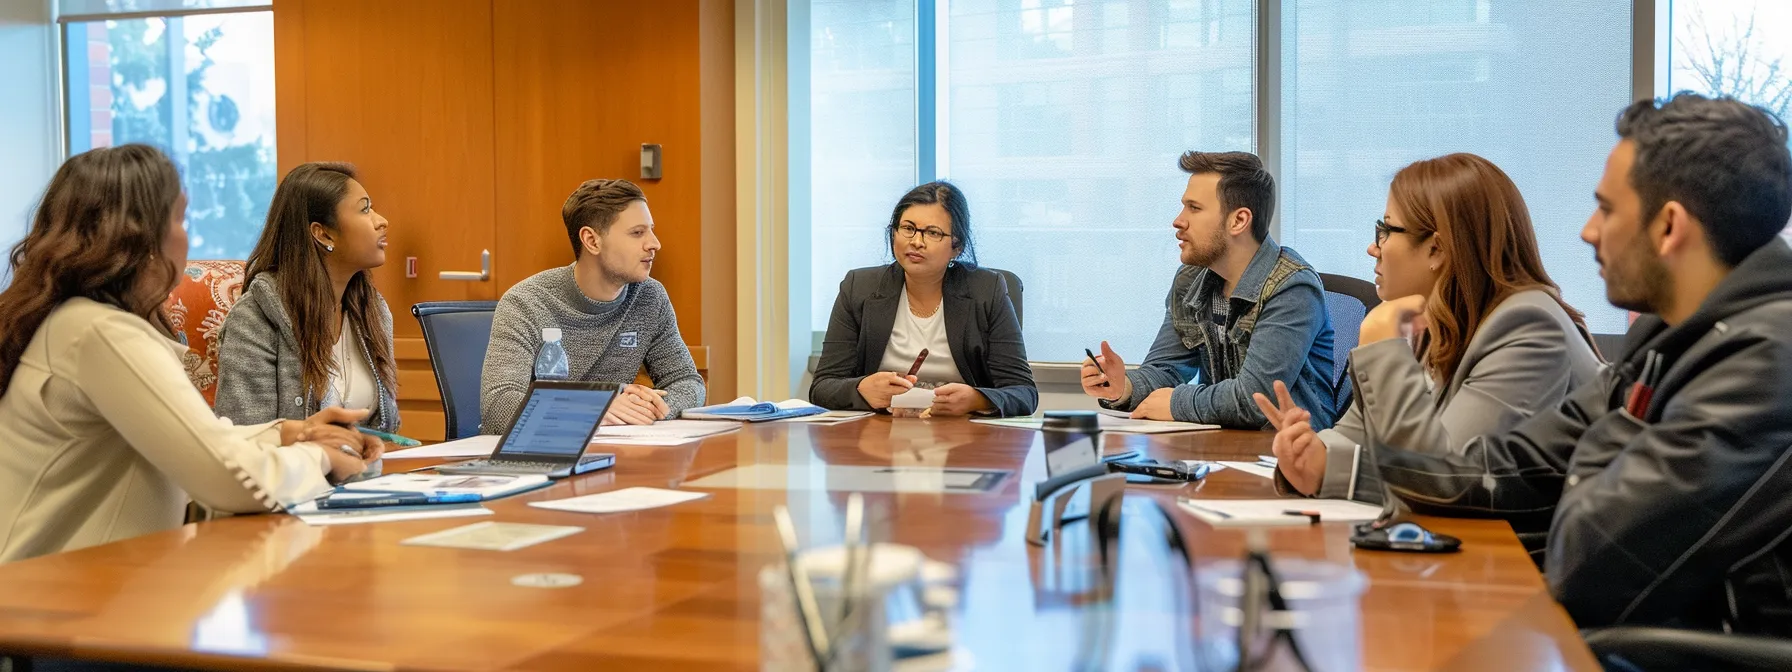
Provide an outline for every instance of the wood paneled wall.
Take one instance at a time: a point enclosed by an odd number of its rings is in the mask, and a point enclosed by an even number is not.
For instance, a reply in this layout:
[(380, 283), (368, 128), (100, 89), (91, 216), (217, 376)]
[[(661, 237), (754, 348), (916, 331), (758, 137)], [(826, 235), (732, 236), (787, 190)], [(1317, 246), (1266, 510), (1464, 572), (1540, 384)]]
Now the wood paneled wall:
[[(733, 215), (702, 206), (733, 190), (733, 173), (704, 168), (703, 130), (729, 127), (715, 123), (718, 113), (732, 119), (732, 96), (720, 100), (702, 84), (733, 70), (731, 34), (702, 28), (733, 14), (732, 3), (712, 0), (621, 2), (581, 0), (275, 0), (278, 162), (283, 172), (304, 161), (347, 161), (356, 165), (377, 209), (391, 221), (387, 265), (373, 274), (395, 314), (406, 430), (425, 439), (441, 431), (440, 400), (410, 307), (419, 301), (496, 299), (511, 285), (541, 270), (570, 263), (573, 255), (560, 215), (561, 204), (581, 181), (595, 177), (627, 178), (643, 186), (663, 247), (652, 274), (666, 286), (679, 317), (681, 335), (710, 365), (705, 335), (733, 334), (733, 314), (704, 315), (705, 295), (733, 297), (732, 283), (704, 273), (705, 231), (727, 230), (703, 219)], [(486, 282), (442, 281), (438, 271), (478, 269), (480, 250), (493, 251), (493, 280)], [(639, 148), (644, 142), (662, 145), (663, 178), (639, 180)], [(405, 258), (417, 257), (417, 278), (405, 278)], [(733, 237), (715, 236), (726, 254), (733, 256)], [(732, 381), (711, 395), (732, 398)], [(732, 134), (706, 140), (733, 145)], [(731, 341), (713, 349), (731, 352)]]

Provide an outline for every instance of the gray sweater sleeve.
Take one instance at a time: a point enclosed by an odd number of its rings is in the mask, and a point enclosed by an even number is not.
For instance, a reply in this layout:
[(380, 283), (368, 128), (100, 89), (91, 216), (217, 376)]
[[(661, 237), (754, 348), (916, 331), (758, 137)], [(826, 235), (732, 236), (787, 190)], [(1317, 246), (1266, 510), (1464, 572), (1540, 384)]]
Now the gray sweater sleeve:
[(670, 410), (670, 417), (676, 417), (686, 409), (702, 406), (706, 399), (706, 385), (696, 367), (688, 346), (682, 340), (674, 312), (668, 296), (656, 333), (644, 360), (644, 367), (655, 388), (667, 391), (666, 401)]
[(283, 337), (266, 308), (253, 292), (246, 292), (228, 314), (220, 330), (215, 413), (240, 425), (258, 424), (280, 419), (282, 408), (304, 409), (281, 404), (277, 397), (278, 365), (278, 339)]
[(536, 344), (539, 340), (539, 331), (515, 301), (500, 300), (494, 312), (491, 334), (482, 369), (481, 416), (481, 432), (495, 434), (504, 431), (526, 397), (532, 378)]

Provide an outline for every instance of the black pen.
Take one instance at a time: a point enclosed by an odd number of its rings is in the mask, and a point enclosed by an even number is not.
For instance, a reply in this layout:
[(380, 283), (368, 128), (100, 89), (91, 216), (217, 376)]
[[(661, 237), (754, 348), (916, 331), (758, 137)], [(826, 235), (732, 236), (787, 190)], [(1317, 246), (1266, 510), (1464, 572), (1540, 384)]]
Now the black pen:
[[(1092, 364), (1095, 364), (1099, 370), (1100, 365), (1091, 349), (1085, 348), (1085, 352)], [(1104, 387), (1109, 387), (1109, 382), (1103, 382), (1098, 385)]]

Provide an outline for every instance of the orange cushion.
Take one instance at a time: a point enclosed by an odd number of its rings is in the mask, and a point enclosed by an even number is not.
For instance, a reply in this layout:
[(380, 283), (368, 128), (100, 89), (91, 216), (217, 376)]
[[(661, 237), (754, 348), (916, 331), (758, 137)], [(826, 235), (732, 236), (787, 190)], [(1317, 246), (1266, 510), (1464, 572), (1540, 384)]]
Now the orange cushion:
[(188, 376), (210, 405), (215, 402), (217, 375), (217, 351), (220, 331), (226, 316), (244, 291), (245, 262), (230, 260), (190, 260), (182, 279), (170, 296), (166, 308), (174, 328), (186, 338), (189, 348), (183, 359)]

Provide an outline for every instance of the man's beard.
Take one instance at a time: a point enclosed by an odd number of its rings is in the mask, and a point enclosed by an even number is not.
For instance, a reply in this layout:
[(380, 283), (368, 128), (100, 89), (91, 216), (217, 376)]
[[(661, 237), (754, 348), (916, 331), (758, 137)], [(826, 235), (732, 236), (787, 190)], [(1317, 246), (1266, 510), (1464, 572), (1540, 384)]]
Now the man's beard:
[(1639, 232), (1635, 242), (1619, 253), (1619, 257), (1608, 264), (1606, 276), (1608, 301), (1617, 307), (1640, 313), (1657, 313), (1672, 290), (1672, 279), (1662, 261), (1652, 253), (1646, 232)]
[(1210, 267), (1224, 255), (1227, 249), (1227, 240), (1223, 231), (1215, 231), (1209, 240), (1203, 245), (1194, 241), (1192, 235), (1186, 254), (1182, 255), (1183, 264), (1202, 267)]
[(600, 260), (598, 270), (607, 282), (619, 285), (626, 285), (641, 281), (645, 277), (636, 277), (633, 272), (637, 266), (632, 266), (621, 270), (615, 269)]

